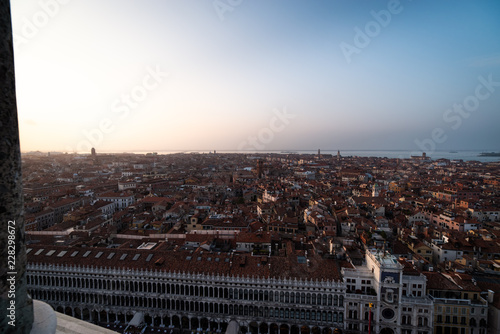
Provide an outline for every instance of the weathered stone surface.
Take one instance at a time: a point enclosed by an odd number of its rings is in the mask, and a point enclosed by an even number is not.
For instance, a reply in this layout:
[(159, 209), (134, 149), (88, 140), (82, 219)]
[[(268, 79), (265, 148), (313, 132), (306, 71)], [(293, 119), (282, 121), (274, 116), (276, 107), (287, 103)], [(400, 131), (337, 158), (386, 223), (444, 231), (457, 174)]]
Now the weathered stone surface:
[[(26, 274), (26, 260), (22, 196), (21, 165), (15, 86), (14, 60), (10, 5), (9, 0), (0, 0), (0, 134), (0, 262), (0, 328), (2, 333), (29, 333), (31, 329), (33, 320), (33, 311), (32, 302), (27, 293)], [(8, 251), (9, 221), (15, 221), (15, 266), (14, 270), (8, 267)], [(13, 299), (15, 299), (15, 327), (8, 324), (10, 320), (7, 316), (7, 309)], [(10, 276), (15, 276), (15, 298), (9, 297), (10, 284), (7, 280)], [(7, 274), (13, 271), (17, 274)]]
[(47, 304), (38, 300), (33, 300), (34, 317), (34, 321), (32, 329), (30, 334), (52, 334), (56, 333), (57, 324), (57, 317), (55, 312), (50, 305)]

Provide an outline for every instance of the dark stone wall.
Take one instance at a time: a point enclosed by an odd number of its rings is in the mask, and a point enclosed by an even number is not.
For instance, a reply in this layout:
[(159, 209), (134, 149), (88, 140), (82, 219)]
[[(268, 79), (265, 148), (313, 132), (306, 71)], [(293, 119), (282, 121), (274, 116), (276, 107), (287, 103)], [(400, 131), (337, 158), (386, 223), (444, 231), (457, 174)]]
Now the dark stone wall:
[[(21, 163), (18, 124), (15, 85), (14, 57), (10, 5), (9, 0), (0, 0), (0, 262), (0, 333), (30, 333), (33, 321), (33, 311), (32, 302), (27, 292), (25, 240), (23, 212), (21, 169)], [(9, 248), (9, 236), (15, 243), (15, 267), (11, 267), (13, 258), (9, 258), (13, 251), (12, 243)], [(15, 303), (15, 313), (8, 310), (13, 299)], [(12, 313), (15, 317), (15, 327), (9, 324), (13, 320)], [(15, 294), (10, 290), (15, 287)]]

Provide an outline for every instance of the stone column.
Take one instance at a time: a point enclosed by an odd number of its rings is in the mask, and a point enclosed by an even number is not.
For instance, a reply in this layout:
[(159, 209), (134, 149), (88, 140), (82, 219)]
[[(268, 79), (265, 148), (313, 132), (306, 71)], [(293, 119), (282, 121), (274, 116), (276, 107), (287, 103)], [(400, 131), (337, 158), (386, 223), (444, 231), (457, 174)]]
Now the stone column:
[[(32, 327), (33, 319), (33, 303), (27, 292), (25, 238), (24, 231), (22, 185), (21, 180), (21, 164), (16, 99), (13, 43), (10, 4), (9, 0), (0, 0), (0, 137), (0, 275), (0, 307), (1, 311), (0, 326), (2, 333), (29, 333)], [(9, 247), (9, 237), (15, 242), (14, 247)], [(12, 311), (6, 311), (12, 304), (16, 309)], [(8, 323), (14, 318), (15, 327)], [(14, 314), (16, 318), (4, 316), (8, 314)], [(9, 258), (13, 253), (15, 249), (15, 258)], [(15, 289), (15, 293), (11, 293), (11, 289)]]

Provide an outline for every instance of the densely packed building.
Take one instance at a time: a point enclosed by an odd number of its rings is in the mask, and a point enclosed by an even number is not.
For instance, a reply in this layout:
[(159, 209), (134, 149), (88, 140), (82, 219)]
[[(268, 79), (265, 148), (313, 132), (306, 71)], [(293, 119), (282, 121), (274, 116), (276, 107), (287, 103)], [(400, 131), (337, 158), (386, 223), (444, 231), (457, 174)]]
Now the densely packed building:
[(194, 331), (224, 331), (231, 322), (243, 333), (404, 333), (475, 334), (500, 333), (500, 163), (439, 160), (417, 157), (406, 159), (343, 157), (339, 153), (334, 156), (326, 154), (232, 154), (108, 155), (34, 154), (22, 156), (27, 227), (28, 285), (33, 297), (47, 302), (60, 312), (120, 331), (166, 332), (187, 329)]

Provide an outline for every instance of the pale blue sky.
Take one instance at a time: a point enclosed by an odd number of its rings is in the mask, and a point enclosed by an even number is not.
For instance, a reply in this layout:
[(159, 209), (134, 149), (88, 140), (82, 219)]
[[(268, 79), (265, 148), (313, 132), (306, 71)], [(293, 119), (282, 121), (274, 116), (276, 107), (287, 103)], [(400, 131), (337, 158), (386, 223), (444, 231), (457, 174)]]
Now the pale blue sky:
[[(438, 149), (499, 149), (500, 135), (500, 1), (379, 1), (223, 0), (215, 1), (49, 0), (35, 1), (21, 0), (12, 2), (18, 101), (22, 150), (87, 151), (92, 145), (99, 151), (179, 150), (294, 149), (396, 149), (419, 150), (418, 141)], [(446, 114), (446, 110), (467, 100), (471, 105), (472, 112)], [(474, 98), (480, 77), (492, 81), (489, 88), (480, 88), (481, 100)], [(431, 133), (436, 127), (443, 130), (446, 139), (432, 140)], [(292, 115), (284, 122), (276, 118), (276, 109)], [(360, 30), (369, 36), (367, 46), (359, 35)], [(377, 22), (372, 12), (378, 13), (383, 24)], [(127, 107), (124, 95), (133, 95)], [(355, 52), (346, 56), (346, 45)], [(150, 72), (159, 72), (155, 81)]]

